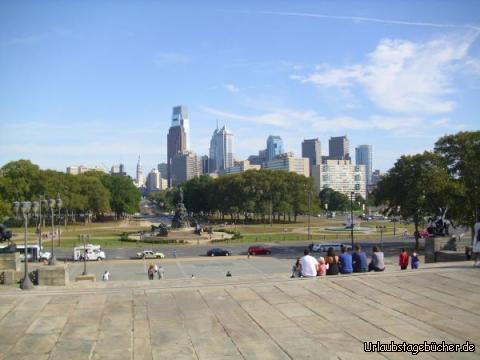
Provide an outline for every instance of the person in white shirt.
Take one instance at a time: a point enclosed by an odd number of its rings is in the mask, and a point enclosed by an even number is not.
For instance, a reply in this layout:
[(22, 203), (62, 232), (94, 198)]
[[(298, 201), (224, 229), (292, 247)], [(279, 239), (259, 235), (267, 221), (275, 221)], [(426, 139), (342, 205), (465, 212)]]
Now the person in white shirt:
[(304, 255), (300, 260), (301, 269), (301, 273), (303, 277), (313, 277), (317, 276), (318, 262), (315, 258), (309, 255), (309, 251), (310, 250), (306, 249), (304, 251)]
[(105, 270), (104, 275), (103, 273), (102, 280), (104, 281), (108, 281), (109, 279), (110, 274), (108, 270)]

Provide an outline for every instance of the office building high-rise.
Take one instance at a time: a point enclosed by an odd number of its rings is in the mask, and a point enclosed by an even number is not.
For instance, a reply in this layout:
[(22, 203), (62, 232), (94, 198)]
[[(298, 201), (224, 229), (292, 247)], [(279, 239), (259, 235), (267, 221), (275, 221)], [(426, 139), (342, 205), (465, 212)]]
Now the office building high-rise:
[(372, 184), (372, 146), (370, 145), (359, 145), (355, 150), (355, 164), (358, 165), (365, 165), (366, 173), (366, 178), (367, 186)]
[(172, 122), (167, 137), (167, 175), (168, 185), (172, 187), (172, 160), (175, 155), (184, 153), (187, 149), (187, 135), (185, 125), (189, 126), (188, 125), (188, 114), (186, 108), (182, 106), (178, 106), (173, 108)]
[(168, 164), (166, 163), (159, 163), (157, 166), (157, 168), (160, 173), (161, 178), (163, 179), (167, 179), (169, 177), (167, 176), (168, 170)]
[(331, 137), (329, 141), (329, 160), (351, 160), (349, 149), (349, 141), (347, 136), (341, 136), (339, 137)]
[(124, 164), (121, 163), (117, 165), (113, 165), (111, 168), (110, 174), (114, 176), (127, 176), (127, 173), (126, 175)]
[(210, 172), (209, 169), (209, 164), (210, 160), (208, 156), (207, 155), (203, 155), (202, 157), (201, 155), (201, 174), (207, 174)]
[(214, 132), (210, 143), (209, 158), (209, 172), (219, 172), (227, 168), (232, 167), (234, 163), (233, 156), (233, 134), (224, 126), (220, 129), (218, 129), (218, 125)]
[(280, 155), (284, 153), (283, 139), (279, 136), (276, 136), (270, 135), (267, 139), (267, 146), (266, 150), (267, 160), (268, 161), (275, 159), (278, 155)]
[(171, 126), (180, 126), (184, 128), (185, 134), (185, 150), (190, 150), (190, 132), (189, 121), (188, 108), (185, 106), (181, 105), (179, 106), (175, 106), (173, 109), (172, 118), (172, 122)]
[(351, 192), (357, 195), (361, 195), (365, 200), (367, 196), (365, 174), (365, 165), (353, 165), (350, 160), (326, 160), (326, 162), (322, 164), (316, 165), (312, 171), (312, 175), (316, 191), (319, 192), (326, 188), (330, 188), (334, 190), (350, 197)]
[(138, 187), (140, 187), (144, 185), (143, 167), (141, 164), (140, 160), (140, 156), (138, 156), (138, 160), (136, 170), (136, 183)]
[(316, 139), (305, 139), (302, 143), (302, 156), (303, 158), (307, 158), (309, 159), (310, 167), (310, 175), (311, 177), (311, 172), (314, 166), (320, 164), (322, 160), (321, 157), (321, 146), (320, 142), (318, 138), (314, 138)]
[(175, 155), (172, 159), (172, 186), (176, 186), (194, 177), (199, 177), (201, 170), (201, 163), (198, 158), (196, 154), (190, 151), (186, 151), (183, 153)]

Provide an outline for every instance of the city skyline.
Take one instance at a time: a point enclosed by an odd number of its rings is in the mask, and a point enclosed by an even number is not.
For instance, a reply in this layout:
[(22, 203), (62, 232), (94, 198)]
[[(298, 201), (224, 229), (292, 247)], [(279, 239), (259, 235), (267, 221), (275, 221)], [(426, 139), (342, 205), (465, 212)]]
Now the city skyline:
[[(42, 167), (64, 171), (67, 166), (80, 165), (110, 167), (121, 162), (133, 178), (137, 156), (141, 154), (144, 170), (166, 161), (167, 137), (173, 105), (184, 104), (188, 107), (188, 146), (200, 156), (208, 153), (211, 134), (217, 120), (228, 127), (236, 136), (234, 157), (241, 160), (265, 148), (265, 139), (272, 134), (282, 137), (285, 150), (300, 155), (303, 139), (319, 138), (325, 154), (329, 138), (347, 134), (350, 141), (350, 155), (358, 144), (371, 144), (375, 150), (374, 169), (389, 170), (399, 156), (431, 150), (435, 140), (445, 134), (478, 129), (475, 117), (480, 90), (479, 2), (465, 1), (460, 4), (425, 1), (417, 4), (392, 1), (387, 4), (375, 1), (335, 3), (287, 2), (244, 2), (232, 5), (217, 1), (144, 3), (62, 3), (46, 2), (0, 3), (0, 77), (0, 131), (5, 134), (0, 145), (0, 165), (21, 158), (29, 159)], [(182, 14), (183, 27), (172, 14)]]

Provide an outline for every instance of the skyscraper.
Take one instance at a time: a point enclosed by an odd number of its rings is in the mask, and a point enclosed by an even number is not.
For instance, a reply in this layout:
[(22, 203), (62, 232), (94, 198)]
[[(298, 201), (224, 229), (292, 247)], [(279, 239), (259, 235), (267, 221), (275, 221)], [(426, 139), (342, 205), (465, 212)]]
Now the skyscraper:
[(349, 141), (347, 136), (341, 136), (339, 137), (331, 137), (329, 141), (329, 160), (351, 160), (349, 152)]
[(181, 106), (176, 106), (173, 108), (172, 121), (172, 127), (175, 126), (183, 126), (185, 133), (186, 144), (185, 147), (186, 150), (190, 150), (190, 131), (189, 122), (188, 109), (186, 106), (180, 105)]
[(176, 186), (192, 178), (200, 175), (201, 171), (201, 162), (198, 158), (196, 154), (190, 151), (185, 151), (184, 153), (180, 153), (176, 155), (172, 158), (172, 186)]
[(276, 136), (270, 135), (267, 139), (267, 161), (273, 160), (273, 159), (279, 155), (283, 154), (284, 152), (283, 140), (280, 136)]
[(182, 106), (178, 106), (173, 108), (172, 122), (168, 133), (167, 140), (167, 173), (168, 185), (172, 187), (172, 159), (175, 155), (184, 153), (187, 149), (187, 135), (185, 127), (185, 123), (188, 127), (188, 114), (186, 108)]
[(233, 166), (233, 134), (224, 126), (219, 130), (218, 125), (212, 136), (210, 144), (210, 149), (209, 153), (210, 155), (209, 172), (219, 172), (225, 169)]
[(143, 167), (141, 164), (140, 160), (140, 156), (138, 156), (138, 160), (136, 170), (136, 182), (138, 187), (141, 187), (144, 183), (143, 171)]
[(366, 181), (367, 185), (371, 185), (372, 183), (372, 146), (370, 145), (359, 145), (355, 150), (355, 161), (356, 165), (365, 165), (366, 171)]
[(309, 159), (310, 167), (310, 175), (311, 177), (311, 172), (314, 166), (320, 164), (321, 164), (321, 144), (318, 138), (314, 138), (316, 139), (305, 139), (302, 143), (302, 156), (303, 158), (307, 158)]

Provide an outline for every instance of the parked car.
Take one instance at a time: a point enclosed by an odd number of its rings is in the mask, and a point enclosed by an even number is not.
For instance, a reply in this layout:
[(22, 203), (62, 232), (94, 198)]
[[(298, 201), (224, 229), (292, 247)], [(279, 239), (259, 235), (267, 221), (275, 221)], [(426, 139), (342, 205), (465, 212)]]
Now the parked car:
[(313, 243), (309, 245), (309, 247), (310, 251), (315, 252), (326, 252), (331, 246), (338, 253), (341, 249), (341, 245), (345, 246), (348, 250), (352, 250), (352, 246), (349, 244), (329, 243), (319, 243), (315, 244)]
[(421, 230), (419, 230), (419, 236), (422, 238), (428, 238), (430, 235), (430, 233), (425, 229)]
[(207, 251), (207, 256), (229, 256), (232, 254), (227, 250), (219, 248), (214, 248)]
[(247, 253), (250, 255), (269, 255), (271, 254), (271, 250), (261, 246), (252, 246), (248, 248)]
[(155, 252), (151, 250), (144, 250), (141, 252), (137, 253), (137, 257), (143, 259), (149, 259), (158, 258), (162, 259), (166, 257), (165, 256), (163, 253), (159, 252)]

